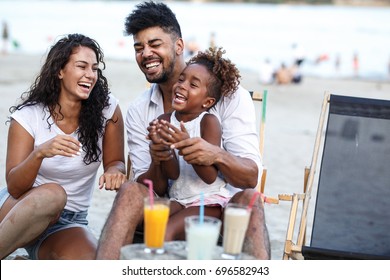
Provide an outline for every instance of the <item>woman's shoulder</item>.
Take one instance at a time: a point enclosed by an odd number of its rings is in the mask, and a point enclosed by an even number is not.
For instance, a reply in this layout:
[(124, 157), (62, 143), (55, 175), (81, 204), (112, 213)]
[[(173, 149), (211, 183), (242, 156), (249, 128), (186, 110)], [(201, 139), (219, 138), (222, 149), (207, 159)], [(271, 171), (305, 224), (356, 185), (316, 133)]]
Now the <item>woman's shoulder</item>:
[(36, 131), (41, 129), (45, 127), (47, 128), (48, 122), (50, 123), (50, 114), (47, 108), (40, 104), (36, 104), (34, 105), (24, 106), (18, 109), (12, 113), (11, 118), (17, 122), (25, 129), (34, 137)]
[(115, 96), (115, 95), (111, 93), (108, 95), (109, 101), (109, 103), (112, 104), (116, 105), (120, 102), (119, 101)]
[(35, 116), (44, 115), (48, 112), (42, 104), (38, 104), (30, 105), (32, 104), (27, 104), (23, 106), (14, 111), (11, 116), (12, 118), (17, 117), (27, 117), (31, 118)]
[(113, 115), (118, 105), (119, 105), (119, 101), (114, 95), (110, 94), (109, 95), (109, 106), (104, 108), (103, 110), (103, 114), (106, 119), (108, 119), (112, 118)]

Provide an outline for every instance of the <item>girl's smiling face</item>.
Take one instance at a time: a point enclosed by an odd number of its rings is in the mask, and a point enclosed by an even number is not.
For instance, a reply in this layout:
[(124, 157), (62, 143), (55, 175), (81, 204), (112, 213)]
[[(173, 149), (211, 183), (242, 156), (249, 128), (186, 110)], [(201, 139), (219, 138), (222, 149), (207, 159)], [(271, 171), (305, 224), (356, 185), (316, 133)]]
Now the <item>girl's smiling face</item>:
[(173, 95), (172, 108), (181, 113), (190, 114), (194, 114), (198, 115), (212, 106), (215, 102), (215, 98), (209, 97), (208, 94), (208, 88), (210, 81), (210, 74), (208, 70), (205, 66), (198, 64), (189, 64), (183, 71), (180, 75), (178, 81), (174, 84), (173, 89)]

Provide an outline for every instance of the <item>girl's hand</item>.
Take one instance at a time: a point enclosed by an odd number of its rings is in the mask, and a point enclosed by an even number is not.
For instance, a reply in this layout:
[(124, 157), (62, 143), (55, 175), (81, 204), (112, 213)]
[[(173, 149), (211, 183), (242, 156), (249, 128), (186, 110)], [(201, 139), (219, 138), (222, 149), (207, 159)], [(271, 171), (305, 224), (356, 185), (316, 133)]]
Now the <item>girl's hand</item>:
[(146, 138), (146, 139), (150, 140), (155, 144), (159, 144), (162, 142), (160, 138), (160, 137), (157, 132), (158, 128), (157, 129), (159, 121), (159, 120), (156, 119), (149, 123), (149, 125), (147, 129), (149, 133), (148, 134)]
[(160, 120), (156, 119), (151, 122), (150, 123), (147, 129), (149, 133), (146, 138), (150, 140), (149, 149), (152, 160), (152, 161), (155, 165), (159, 165), (161, 161), (166, 161), (171, 159), (173, 155), (171, 150), (168, 145), (164, 144), (159, 133), (158, 132), (159, 121)]
[(160, 120), (160, 121), (157, 127), (157, 132), (163, 144), (170, 146), (175, 143), (190, 138), (190, 137), (185, 127), (183, 122), (180, 122), (180, 129), (175, 127), (170, 123), (165, 120)]

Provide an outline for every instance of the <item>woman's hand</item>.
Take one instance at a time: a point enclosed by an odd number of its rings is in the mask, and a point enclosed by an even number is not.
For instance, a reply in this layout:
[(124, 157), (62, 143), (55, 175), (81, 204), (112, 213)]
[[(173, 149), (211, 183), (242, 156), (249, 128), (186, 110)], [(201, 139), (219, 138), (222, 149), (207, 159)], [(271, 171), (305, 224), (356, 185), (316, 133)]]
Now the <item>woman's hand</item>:
[(123, 183), (127, 180), (126, 175), (119, 171), (118, 168), (114, 167), (109, 167), (105, 173), (99, 177), (99, 189), (102, 189), (104, 186), (106, 190), (118, 190)]
[(38, 156), (42, 158), (50, 158), (58, 155), (63, 156), (69, 157), (73, 157), (81, 155), (82, 150), (82, 146), (80, 142), (73, 137), (66, 135), (58, 135), (53, 138), (45, 142), (37, 147)]

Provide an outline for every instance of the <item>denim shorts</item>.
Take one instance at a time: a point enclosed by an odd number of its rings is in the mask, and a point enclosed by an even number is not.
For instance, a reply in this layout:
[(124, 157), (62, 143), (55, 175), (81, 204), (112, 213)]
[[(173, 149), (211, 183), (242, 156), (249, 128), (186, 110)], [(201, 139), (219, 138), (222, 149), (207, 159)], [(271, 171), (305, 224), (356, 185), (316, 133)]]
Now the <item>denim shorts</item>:
[[(38, 259), (38, 252), (41, 245), (45, 239), (49, 236), (54, 233), (68, 228), (79, 227), (83, 227), (88, 229), (88, 222), (86, 218), (88, 214), (88, 211), (75, 212), (64, 209), (61, 214), (59, 220), (53, 225), (52, 225), (43, 232), (34, 243), (30, 244), (24, 248), (29, 253), (29, 258), (34, 260)], [(6, 187), (0, 190), (0, 209), (5, 201), (9, 196), (9, 194)]]
[(7, 187), (3, 187), (5, 188), (1, 188), (0, 193), (0, 208), (2, 207), (4, 203), (7, 199), (9, 196), (9, 194), (7, 190)]
[(25, 249), (28, 253), (30, 259), (34, 260), (38, 260), (38, 252), (40, 247), (44, 240), (48, 238), (52, 234), (59, 231), (70, 228), (77, 227), (83, 227), (88, 229), (88, 222), (86, 218), (89, 212), (85, 211), (79, 212), (74, 212), (64, 209), (61, 214), (59, 219), (56, 223), (45, 230), (33, 244), (29, 244), (29, 246), (26, 246)]

